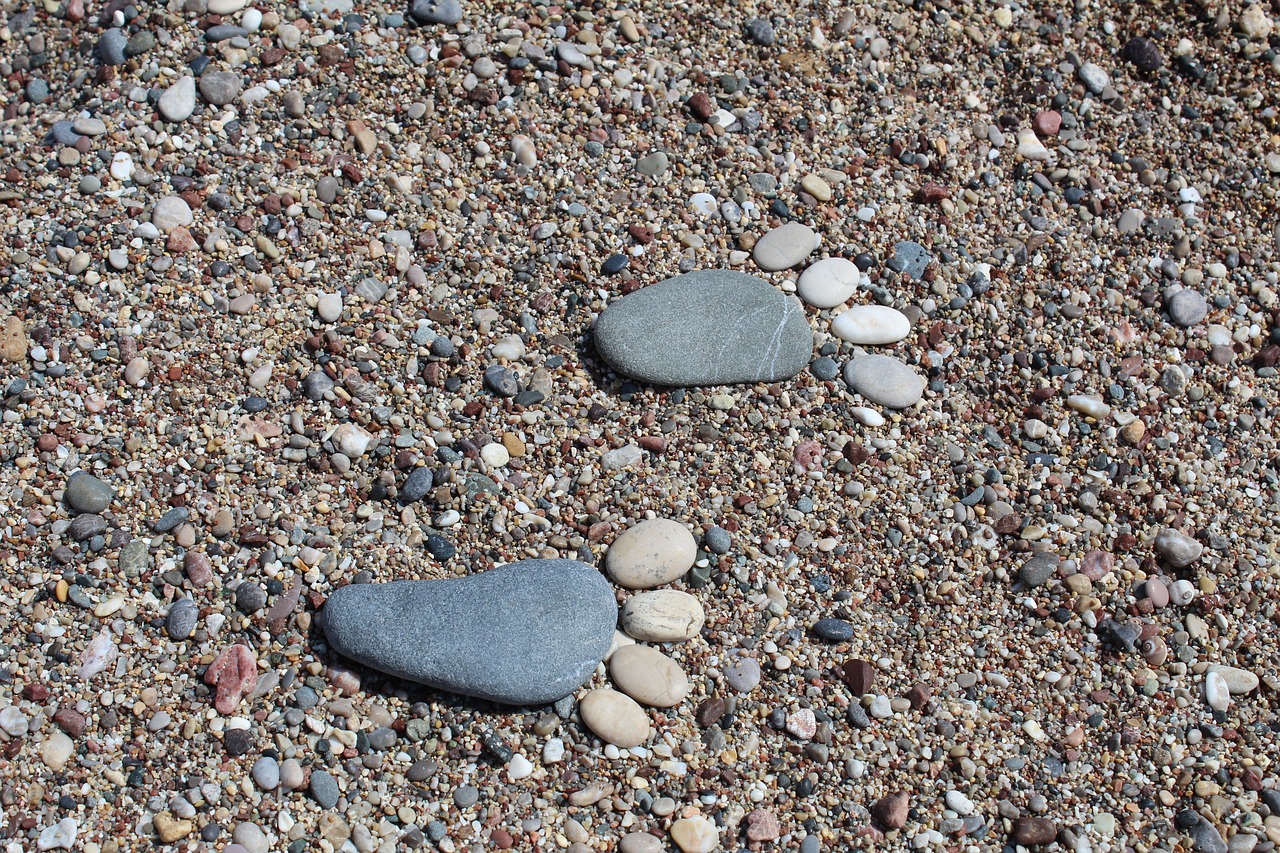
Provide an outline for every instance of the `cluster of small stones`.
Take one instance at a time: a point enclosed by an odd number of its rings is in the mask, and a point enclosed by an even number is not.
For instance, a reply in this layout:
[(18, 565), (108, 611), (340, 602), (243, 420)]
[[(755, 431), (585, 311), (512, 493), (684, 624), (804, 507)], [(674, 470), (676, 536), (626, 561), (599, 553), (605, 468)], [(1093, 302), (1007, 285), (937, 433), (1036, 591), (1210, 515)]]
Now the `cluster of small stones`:
[[(416, 0), (409, 6), (226, 0), (48, 0), (0, 8), (0, 396), (0, 842), (7, 850), (372, 851), (996, 849), (1000, 847), (1264, 853), (1280, 842), (1280, 554), (1280, 381), (1276, 9), (1262, 2), (1187, 3), (643, 4)], [(622, 619), (655, 655), (629, 665), (660, 677), (659, 690), (631, 679), (624, 640), (578, 694), (536, 709), (465, 701), (351, 666), (328, 650), (317, 625), (327, 594), (348, 583), (462, 576), (526, 558), (571, 558), (609, 569), (608, 544), (660, 519), (694, 532), (693, 564), (662, 588), (621, 594)], [(814, 334), (814, 361), (799, 375), (766, 383), (667, 390), (614, 374), (591, 349), (592, 321), (619, 297), (681, 273), (739, 269), (802, 299)], [(686, 638), (642, 628), (668, 610), (627, 603), (695, 596), (706, 619)]]

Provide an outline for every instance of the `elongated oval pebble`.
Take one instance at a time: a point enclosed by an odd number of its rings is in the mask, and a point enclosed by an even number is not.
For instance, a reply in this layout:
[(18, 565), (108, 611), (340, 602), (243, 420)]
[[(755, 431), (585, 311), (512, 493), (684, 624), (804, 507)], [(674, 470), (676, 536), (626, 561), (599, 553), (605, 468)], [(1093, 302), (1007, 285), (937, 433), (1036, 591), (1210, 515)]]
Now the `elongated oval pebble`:
[(697, 635), (705, 622), (705, 614), (702, 605), (693, 595), (675, 590), (657, 590), (636, 595), (627, 600), (622, 609), (622, 628), (628, 635), (638, 640), (652, 642), (677, 642), (689, 639)]
[(910, 320), (901, 312), (891, 307), (879, 305), (860, 305), (842, 313), (832, 322), (832, 330), (836, 336), (848, 342), (860, 345), (883, 345), (895, 343), (906, 337), (910, 332)]
[(611, 658), (609, 665), (611, 678), (619, 690), (643, 704), (655, 707), (673, 707), (683, 701), (691, 691), (691, 684), (680, 665), (656, 649), (647, 646), (631, 645), (617, 650)]
[(643, 709), (631, 698), (619, 692), (609, 689), (599, 689), (589, 692), (579, 704), (579, 712), (584, 723), (600, 738), (621, 748), (638, 746), (649, 738), (651, 730), (648, 718)]
[(1210, 671), (1206, 674), (1205, 683), (1205, 697), (1208, 705), (1212, 708), (1224, 713), (1228, 709), (1230, 702), (1230, 694), (1228, 686), (1224, 678), (1218, 672)]

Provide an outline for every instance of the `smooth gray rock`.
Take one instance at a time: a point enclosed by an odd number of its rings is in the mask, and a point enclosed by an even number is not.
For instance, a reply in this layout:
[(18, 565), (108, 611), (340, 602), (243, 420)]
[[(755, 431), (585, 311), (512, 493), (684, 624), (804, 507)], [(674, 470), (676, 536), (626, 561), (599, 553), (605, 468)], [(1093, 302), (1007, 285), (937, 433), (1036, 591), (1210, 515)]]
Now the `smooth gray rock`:
[(1056, 572), (1059, 564), (1059, 559), (1056, 554), (1049, 552), (1039, 552), (1030, 557), (1022, 566), (1019, 571), (1019, 578), (1027, 587), (1034, 588), (1042, 586), (1050, 580)]
[(1172, 320), (1178, 325), (1184, 327), (1190, 327), (1204, 320), (1208, 313), (1208, 304), (1204, 297), (1196, 291), (1184, 288), (1170, 295), (1166, 300), (1166, 308)]
[(64, 492), (64, 499), (75, 511), (83, 513), (101, 513), (109, 507), (115, 496), (115, 491), (111, 486), (88, 473), (83, 471), (77, 471), (68, 479)]
[(622, 374), (651, 384), (686, 387), (769, 381), (791, 378), (806, 367), (812, 354), (812, 333), (800, 303), (760, 279), (733, 271), (707, 269), (671, 278), (623, 297), (602, 311), (594, 330), (595, 347), (604, 360)]
[(523, 561), (461, 578), (432, 581), (400, 581), (382, 584), (352, 584), (337, 590), (327, 600), (323, 612), (325, 634), (334, 650), (371, 668), (447, 691), (508, 704), (531, 705), (550, 703), (572, 692), (592, 674), (610, 646), (617, 620), (617, 608), (612, 587), (598, 571), (580, 562), (560, 559)]
[(845, 368), (845, 379), (850, 388), (873, 403), (893, 409), (903, 409), (912, 406), (921, 399), (926, 384), (925, 379), (909, 366), (893, 357), (879, 355), (865, 355), (852, 360)]
[(457, 24), (462, 16), (462, 9), (458, 0), (412, 0), (409, 10), (410, 14), (417, 22), (427, 24), (441, 24), (449, 26)]
[(200, 77), (198, 87), (201, 95), (206, 102), (217, 106), (221, 106), (231, 103), (240, 93), (242, 86), (242, 81), (240, 75), (229, 71), (215, 71), (206, 73)]

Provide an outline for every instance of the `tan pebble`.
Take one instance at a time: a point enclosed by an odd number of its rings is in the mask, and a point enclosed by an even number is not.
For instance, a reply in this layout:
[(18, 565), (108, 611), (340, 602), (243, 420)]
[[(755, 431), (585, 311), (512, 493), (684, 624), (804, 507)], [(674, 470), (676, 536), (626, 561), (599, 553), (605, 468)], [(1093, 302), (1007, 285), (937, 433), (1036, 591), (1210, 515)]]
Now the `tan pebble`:
[(618, 848), (619, 853), (663, 853), (664, 848), (660, 840), (648, 832), (632, 832), (622, 838), (619, 843)]
[(127, 384), (135, 386), (140, 385), (150, 372), (150, 362), (145, 358), (141, 356), (135, 356), (127, 365), (124, 372), (124, 379)]
[(630, 697), (610, 689), (597, 689), (589, 693), (581, 702), (579, 708), (583, 721), (599, 738), (622, 748), (629, 748), (645, 742), (651, 734), (649, 720), (643, 709)]
[(818, 200), (823, 202), (830, 201), (832, 197), (832, 191), (830, 186), (823, 178), (816, 174), (811, 173), (804, 176), (801, 180), (801, 187), (804, 191)]
[(660, 590), (638, 594), (628, 599), (622, 610), (622, 628), (628, 635), (638, 640), (652, 642), (679, 642), (697, 636), (705, 621), (705, 613), (699, 601), (690, 594), (674, 590)]
[(1131, 445), (1137, 445), (1145, 435), (1146, 429), (1144, 422), (1139, 419), (1135, 419), (1120, 429), (1120, 435), (1122, 439)]
[(671, 826), (670, 835), (677, 847), (684, 853), (710, 853), (719, 847), (719, 831), (712, 821), (702, 816), (680, 819)]
[(508, 432), (503, 435), (502, 440), (502, 444), (508, 452), (509, 456), (514, 458), (523, 456), (526, 451), (526, 445), (519, 437), (513, 433)]
[(609, 669), (613, 682), (618, 689), (640, 703), (656, 707), (671, 707), (677, 705), (689, 695), (691, 686), (685, 673), (678, 663), (656, 649), (638, 645), (631, 645), (617, 650), (610, 659)]
[(0, 330), (0, 358), (9, 363), (15, 363), (25, 361), (28, 351), (28, 341), (24, 323), (17, 317), (11, 316), (5, 319), (3, 326)]
[(641, 522), (622, 533), (611, 546), (606, 557), (607, 570), (612, 580), (622, 586), (634, 589), (647, 589), (667, 584), (682, 576), (692, 567), (696, 554), (696, 542), (687, 528), (675, 521), (666, 519), (653, 519)]
[(191, 821), (177, 818), (168, 812), (160, 812), (153, 817), (152, 822), (158, 836), (163, 843), (170, 844), (178, 841), (189, 835), (194, 829), (194, 825)]

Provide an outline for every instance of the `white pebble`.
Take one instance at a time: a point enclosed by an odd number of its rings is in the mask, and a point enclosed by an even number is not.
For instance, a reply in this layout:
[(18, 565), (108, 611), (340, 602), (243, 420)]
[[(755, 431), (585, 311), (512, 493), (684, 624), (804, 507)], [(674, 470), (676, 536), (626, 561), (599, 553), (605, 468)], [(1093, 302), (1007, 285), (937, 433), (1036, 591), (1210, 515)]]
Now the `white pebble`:
[(1215, 671), (1211, 671), (1206, 674), (1204, 691), (1207, 704), (1212, 708), (1221, 712), (1226, 712), (1230, 704), (1230, 695), (1227, 683), (1221, 674)]
[(885, 418), (877, 411), (868, 407), (858, 406), (852, 408), (850, 412), (854, 419), (865, 426), (872, 427), (876, 427), (883, 426), (886, 422)]
[(891, 307), (880, 305), (860, 305), (852, 308), (836, 317), (832, 324), (832, 330), (835, 335), (845, 341), (859, 345), (886, 345), (898, 342), (909, 334), (911, 326), (909, 319), (901, 312)]
[(1051, 153), (1043, 144), (1032, 130), (1028, 128), (1019, 131), (1017, 137), (1017, 153), (1028, 160), (1043, 161), (1050, 159)]
[(818, 261), (808, 267), (800, 277), (797, 283), (797, 293), (804, 302), (819, 309), (830, 308), (843, 304), (852, 296), (861, 278), (861, 273), (851, 261), (843, 258), (827, 258)]
[(120, 181), (127, 181), (131, 179), (135, 168), (133, 159), (130, 154), (123, 152), (118, 152), (113, 156), (109, 171), (112, 177)]
[(534, 768), (532, 763), (520, 753), (515, 753), (509, 761), (507, 767), (509, 778), (513, 781), (526, 778), (532, 774)]

